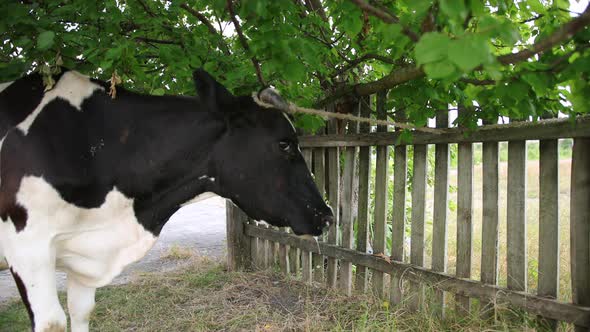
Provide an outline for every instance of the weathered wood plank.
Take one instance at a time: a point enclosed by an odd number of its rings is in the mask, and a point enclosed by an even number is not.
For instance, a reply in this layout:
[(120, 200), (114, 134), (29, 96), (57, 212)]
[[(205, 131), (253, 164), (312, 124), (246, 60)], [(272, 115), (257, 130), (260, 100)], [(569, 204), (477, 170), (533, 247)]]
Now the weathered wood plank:
[[(319, 191), (321, 195), (325, 197), (325, 178), (326, 174), (325, 165), (325, 157), (326, 153), (324, 148), (313, 148), (313, 160), (314, 178)], [(312, 254), (312, 269), (313, 279), (317, 282), (323, 282), (325, 278), (324, 261), (324, 256), (317, 254)]]
[[(412, 197), (411, 228), (411, 236), (410, 263), (417, 266), (423, 266), (424, 262), (425, 221), (426, 187), (427, 165), (427, 157), (428, 145), (414, 145), (413, 170)], [(418, 310), (422, 308), (424, 293), (423, 284), (411, 282), (410, 285), (410, 292), (408, 300), (408, 305), (411, 310)]]
[[(357, 147), (349, 147), (344, 149), (343, 155), (344, 159), (342, 182), (342, 191), (340, 201), (341, 214), (342, 242), (342, 247), (352, 249), (354, 240), (353, 227), (353, 207), (356, 164)], [(352, 295), (352, 263), (348, 261), (340, 261), (340, 286), (346, 295)], [(348, 132), (353, 133), (358, 132), (358, 125), (349, 123)]]
[[(357, 234), (356, 241), (356, 250), (363, 253), (367, 253), (369, 237), (369, 204), (370, 182), (370, 172), (371, 164), (370, 147), (361, 147), (359, 150), (359, 170), (358, 183), (359, 187), (358, 206)], [(366, 292), (368, 284), (368, 276), (366, 266), (356, 266), (355, 289), (360, 292)], [(368, 106), (369, 98), (364, 98), (364, 102), (361, 102), (361, 116), (366, 117), (370, 117), (370, 109)], [(360, 132), (370, 133), (370, 127), (368, 123), (364, 123), (360, 125)]]
[[(404, 260), (405, 231), (406, 213), (406, 191), (407, 163), (407, 146), (404, 145), (394, 146), (394, 184), (392, 220), (392, 251), (391, 255), (392, 259), (400, 262)], [(400, 276), (396, 273), (391, 274), (390, 291), (390, 300), (392, 304), (398, 304), (402, 302), (403, 298), (403, 291)], [(405, 116), (401, 111), (397, 110), (395, 116), (395, 120), (402, 122), (405, 120)]]
[[(434, 191), (433, 214), (432, 265), (433, 271), (443, 272), (447, 272), (447, 236), (448, 202), (448, 191), (449, 187), (448, 180), (450, 157), (448, 144), (437, 144), (435, 147), (435, 174)], [(435, 288), (432, 306), (436, 314), (440, 317), (444, 317), (445, 295), (444, 291)], [(449, 126), (448, 110), (441, 110), (437, 113), (436, 120), (436, 128), (445, 128)]]
[[(457, 277), (468, 278), (471, 276), (472, 256), (472, 239), (473, 225), (472, 221), (473, 215), (473, 148), (472, 143), (461, 143), (458, 145), (457, 194), (457, 244), (456, 273)], [(470, 310), (470, 298), (459, 294), (455, 298), (457, 307), (456, 308), (457, 312), (467, 314)]]
[[(334, 213), (334, 223), (330, 228), (328, 234), (328, 242), (332, 244), (338, 244), (340, 228), (340, 214), (339, 210), (340, 194), (340, 149), (336, 147), (327, 149), (328, 177), (327, 181), (328, 185), (327, 191), (330, 205)], [(338, 260), (334, 258), (328, 258), (326, 276), (326, 284), (330, 287), (334, 288), (337, 286), (338, 266)], [(336, 120), (331, 120), (328, 125), (328, 133), (334, 133), (338, 131)]]
[(479, 127), (476, 131), (470, 132), (464, 128), (451, 128), (443, 130), (439, 133), (414, 132), (411, 142), (399, 141), (400, 132), (359, 134), (349, 135), (332, 135), (304, 136), (300, 137), (300, 142), (303, 147), (367, 146), (406, 144), (406, 145), (417, 144), (460, 143), (490, 142), (524, 140), (551, 139), (585, 137), (590, 137), (590, 116), (577, 117), (573, 122), (569, 119), (553, 119), (534, 122), (521, 122), (504, 125), (491, 125)]
[[(289, 250), (289, 246), (283, 244), (279, 244), (279, 249), (278, 256), (279, 266), (282, 273), (287, 276), (291, 273), (290, 269), (289, 256), (288, 252)], [(287, 228), (280, 228), (280, 230), (286, 233), (287, 233)]]
[(512, 290), (526, 291), (527, 287), (526, 260), (526, 196), (526, 141), (511, 141), (508, 143), (507, 198), (507, 287)]
[[(389, 158), (387, 146), (381, 146), (376, 148), (376, 157), (375, 190), (374, 225), (373, 250), (376, 255), (381, 254), (385, 255), (386, 243), (387, 203), (388, 163)], [(379, 297), (385, 297), (385, 293), (384, 274), (379, 271), (372, 271), (372, 288), (375, 295)], [(377, 93), (377, 103), (376, 101), (377, 115), (378, 119), (386, 119), (385, 109), (386, 93)], [(377, 126), (377, 132), (383, 132), (387, 131), (387, 126)]]
[[(559, 179), (558, 140), (541, 140), (539, 146), (540, 151), (539, 168), (539, 245), (538, 268), (538, 286), (537, 295), (546, 297), (557, 298), (558, 294), (559, 270), (559, 194), (558, 183)], [(546, 329), (553, 330), (557, 330), (557, 322), (553, 320), (540, 319), (539, 324)]]
[[(585, 306), (590, 306), (590, 192), (590, 138), (583, 139), (575, 139), (573, 149), (572, 164), (570, 214), (571, 250), (571, 270), (572, 282), (573, 302)], [(577, 323), (576, 331), (587, 331), (589, 326)]]
[(254, 237), (250, 237), (251, 247), (252, 267), (253, 270), (258, 270), (262, 268), (262, 263), (261, 265), (260, 259), (258, 255), (258, 245), (259, 241), (264, 241), (261, 239), (256, 238)]
[[(481, 266), (481, 282), (487, 284), (496, 285), (498, 276), (498, 236), (499, 214), (499, 144), (496, 142), (484, 142), (482, 149), (482, 174), (482, 243)], [(480, 306), (482, 317), (486, 318), (490, 318), (494, 316), (494, 303), (486, 302), (482, 302)]]
[(239, 271), (251, 268), (252, 264), (251, 249), (250, 247), (251, 243), (250, 239), (244, 234), (244, 227), (248, 220), (247, 215), (235, 205), (229, 201), (226, 201), (226, 207), (227, 225), (226, 229), (227, 235), (227, 251), (228, 269), (232, 271)]
[[(298, 248), (290, 248), (290, 257), (291, 267), (295, 269), (292, 273), (298, 274), (301, 269), (302, 281), (309, 284), (312, 282), (312, 262), (311, 253), (306, 251), (302, 251)], [(309, 170), (312, 171), (313, 167), (313, 152), (312, 148), (302, 149), (303, 155)]]
[[(435, 286), (446, 291), (459, 294), (464, 296), (477, 298), (498, 303), (506, 303), (525, 310), (532, 314), (542, 315), (546, 317), (576, 324), (580, 326), (590, 327), (590, 306), (580, 306), (562, 302), (519, 291), (512, 291), (493, 285), (486, 285), (474, 280), (464, 279), (441, 272), (435, 272), (429, 269), (395, 261), (389, 263), (384, 259), (368, 254), (361, 253), (355, 250), (345, 249), (338, 246), (321, 242), (317, 243), (297, 237), (291, 234), (284, 234), (268, 229), (259, 229), (251, 225), (246, 225), (246, 234), (250, 236), (270, 239), (316, 253), (320, 252), (324, 255), (343, 260), (351, 261), (358, 265), (363, 265), (369, 268), (386, 273), (400, 274), (404, 273), (404, 277), (416, 281)], [(589, 205), (590, 201), (586, 200), (584, 204)], [(589, 160), (585, 167), (590, 167)], [(590, 300), (589, 296), (583, 300)]]

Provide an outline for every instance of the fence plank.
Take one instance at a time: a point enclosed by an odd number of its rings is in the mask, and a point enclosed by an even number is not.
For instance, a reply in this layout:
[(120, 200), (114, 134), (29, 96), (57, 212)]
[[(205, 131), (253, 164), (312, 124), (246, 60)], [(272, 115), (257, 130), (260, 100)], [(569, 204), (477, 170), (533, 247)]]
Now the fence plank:
[[(388, 151), (389, 147), (385, 146), (381, 146), (376, 148), (375, 196), (374, 223), (373, 252), (377, 255), (381, 254), (385, 255), (386, 243), (387, 203), (388, 162)], [(372, 271), (372, 285), (374, 294), (379, 297), (385, 297), (385, 293), (384, 274), (379, 271)], [(387, 116), (385, 110), (386, 92), (378, 93), (376, 105), (377, 111), (377, 117), (380, 119), (386, 119)], [(377, 132), (383, 132), (387, 131), (387, 126), (377, 126)]]
[[(558, 140), (541, 140), (539, 147), (540, 151), (539, 168), (539, 246), (538, 269), (538, 295), (554, 298), (558, 297), (559, 265), (559, 191), (558, 187), (559, 175), (558, 146)], [(539, 324), (546, 329), (557, 330), (557, 322), (553, 320), (540, 319)]]
[[(364, 265), (374, 270), (394, 274), (404, 274), (404, 278), (438, 287), (446, 291), (458, 294), (467, 297), (472, 297), (494, 302), (501, 304), (506, 303), (525, 310), (532, 314), (540, 315), (550, 318), (572, 323), (585, 327), (590, 327), (590, 306), (579, 306), (518, 291), (512, 291), (496, 286), (482, 284), (478, 281), (460, 278), (441, 272), (435, 272), (429, 269), (395, 261), (388, 262), (382, 258), (322, 242), (318, 244), (295, 236), (291, 234), (284, 234), (268, 229), (259, 229), (251, 225), (246, 225), (246, 235), (272, 239), (275, 241), (298, 247), (316, 253), (320, 251), (327, 256), (350, 261), (358, 265)], [(586, 196), (586, 206), (590, 203)], [(583, 300), (590, 300), (589, 296)], [(590, 167), (587, 161), (586, 167)], [(585, 245), (589, 245), (587, 239)], [(587, 263), (584, 268), (588, 267)]]
[[(325, 167), (325, 157), (326, 153), (324, 148), (313, 148), (313, 160), (314, 176), (316, 184), (321, 195), (325, 197), (325, 178), (326, 174)], [(325, 278), (324, 263), (324, 257), (321, 255), (313, 253), (312, 255), (313, 279), (318, 282), (323, 282)]]
[[(291, 267), (296, 268), (293, 272), (297, 275), (300, 270), (302, 274), (302, 281), (308, 284), (312, 282), (312, 263), (311, 253), (307, 251), (302, 251), (298, 248), (291, 247), (290, 250), (290, 257)], [(309, 170), (311, 172), (313, 168), (313, 150), (310, 148), (304, 149), (303, 148), (302, 152), (304, 159)], [(300, 252), (301, 262), (299, 267), (299, 252)], [(293, 253), (295, 253), (295, 257), (293, 257)], [(292, 261), (295, 260), (295, 262)]]
[[(481, 276), (481, 282), (486, 284), (497, 285), (498, 257), (498, 236), (499, 214), (499, 144), (496, 142), (484, 142), (482, 149), (482, 232)], [(493, 317), (495, 310), (493, 302), (482, 302), (480, 306), (482, 317), (487, 318)]]
[(437, 133), (413, 132), (411, 141), (399, 140), (400, 132), (341, 135), (302, 136), (299, 141), (303, 147), (326, 147), (400, 145), (449, 143), (488, 142), (567, 138), (588, 137), (590, 133), (590, 116), (580, 116), (573, 121), (569, 118), (545, 120), (537, 122), (522, 122), (503, 125), (491, 125), (479, 127), (475, 132), (464, 128), (451, 128), (443, 130)]
[[(370, 173), (371, 164), (370, 147), (361, 147), (359, 150), (359, 172), (358, 181), (359, 185), (358, 202), (358, 214), (357, 227), (356, 250), (365, 253), (367, 252), (369, 237), (369, 211)], [(365, 292), (367, 289), (368, 276), (366, 266), (357, 266), (356, 270), (355, 289), (360, 292)], [(361, 116), (366, 117), (370, 117), (370, 109), (369, 105), (370, 98), (366, 97), (361, 100)], [(370, 126), (367, 122), (360, 125), (360, 132), (370, 132)]]
[[(290, 270), (289, 255), (288, 250), (289, 252), (289, 246), (283, 244), (279, 244), (278, 258), (279, 264), (280, 269), (283, 274), (287, 276), (290, 275), (291, 271)], [(286, 228), (280, 228), (280, 230), (286, 233), (288, 232)]]
[(507, 186), (509, 189), (507, 192), (507, 285), (509, 289), (523, 291), (527, 290), (526, 259), (526, 222), (525, 211), (526, 201), (525, 197), (526, 189), (526, 141), (510, 141), (508, 144), (508, 155)]
[[(473, 148), (472, 143), (461, 143), (458, 145), (457, 194), (457, 242), (456, 275), (463, 278), (467, 278), (471, 277), (472, 237), (473, 226), (472, 222), (473, 210)], [(455, 295), (457, 313), (467, 314), (470, 310), (470, 298), (460, 295)]]
[[(403, 145), (396, 145), (394, 148), (394, 187), (393, 200), (392, 223), (392, 251), (391, 256), (393, 260), (403, 262), (405, 254), (405, 233), (406, 211), (406, 198), (407, 158), (407, 146)], [(394, 273), (391, 275), (390, 290), (390, 300), (392, 304), (398, 304), (402, 302), (403, 298), (403, 292), (400, 274)], [(401, 111), (397, 110), (395, 116), (396, 121), (404, 122), (405, 116)]]
[[(334, 224), (330, 227), (328, 235), (328, 242), (332, 244), (338, 244), (340, 223), (339, 203), (340, 174), (340, 153), (339, 148), (336, 147), (327, 149), (328, 175), (328, 196), (331, 207), (334, 213)], [(327, 286), (335, 288), (337, 285), (337, 280), (338, 260), (334, 258), (328, 258), (326, 280)], [(331, 120), (328, 124), (328, 133), (335, 133), (339, 130), (337, 129), (338, 122), (335, 120)]]
[[(448, 144), (437, 144), (435, 147), (435, 174), (434, 191), (433, 214), (432, 265), (433, 271), (443, 272), (447, 272), (447, 232), (448, 206), (448, 184), (449, 164), (450, 160), (449, 155), (449, 148)], [(445, 295), (444, 291), (435, 288), (434, 292), (433, 305), (434, 312), (440, 317), (444, 317)], [(449, 126), (448, 109), (438, 111), (436, 118), (436, 128), (445, 128)]]
[[(571, 250), (571, 270), (572, 282), (573, 302), (579, 304), (590, 307), (590, 194), (590, 138), (574, 139), (572, 162), (570, 214)], [(575, 331), (588, 331), (588, 326), (577, 325)]]
[(232, 271), (239, 271), (251, 268), (252, 264), (251, 249), (250, 247), (251, 243), (249, 238), (244, 233), (244, 225), (248, 222), (248, 218), (246, 214), (231, 202), (227, 199), (226, 204), (227, 228), (226, 227), (227, 236), (227, 251), (228, 269)]
[[(411, 229), (411, 238), (410, 263), (417, 266), (423, 266), (424, 262), (424, 250), (425, 214), (426, 192), (427, 160), (428, 145), (414, 145), (413, 171), (412, 196)], [(419, 310), (422, 306), (424, 294), (423, 284), (411, 282), (410, 285), (410, 295), (408, 304), (411, 310)]]
[[(349, 147), (344, 149), (343, 155), (344, 159), (342, 182), (342, 197), (340, 198), (341, 218), (340, 222), (342, 229), (342, 247), (352, 249), (354, 237), (353, 230), (353, 208), (356, 162), (356, 147)], [(352, 263), (348, 261), (340, 261), (340, 285), (345, 294), (352, 295)], [(358, 132), (358, 128), (357, 123), (348, 123), (347, 133), (354, 133)]]

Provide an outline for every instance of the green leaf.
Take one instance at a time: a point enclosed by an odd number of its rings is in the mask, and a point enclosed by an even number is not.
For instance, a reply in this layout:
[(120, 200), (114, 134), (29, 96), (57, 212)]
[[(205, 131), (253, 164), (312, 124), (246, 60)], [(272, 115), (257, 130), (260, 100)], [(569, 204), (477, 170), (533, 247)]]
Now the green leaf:
[(546, 12), (545, 8), (542, 3), (538, 0), (527, 0), (527, 4), (529, 5), (532, 10), (538, 14)]
[(537, 95), (541, 95), (545, 94), (550, 85), (550, 77), (544, 73), (527, 73), (522, 75), (522, 79), (529, 84)]
[(430, 63), (442, 60), (447, 58), (447, 50), (450, 42), (450, 38), (446, 35), (438, 32), (430, 32), (423, 35), (416, 45), (415, 50), (415, 54), (416, 60), (419, 65)]
[(485, 39), (481, 36), (469, 35), (457, 40), (454, 40), (449, 43), (448, 54), (449, 59), (461, 69), (465, 72), (471, 71), (471, 70), (484, 63), (490, 62), (492, 58), (491, 55), (490, 50)]
[(454, 19), (459, 19), (464, 20), (467, 16), (468, 12), (465, 6), (465, 0), (441, 0), (440, 5), (441, 11), (451, 18)]
[(55, 33), (52, 31), (42, 31), (37, 38), (37, 48), (41, 50), (46, 50), (50, 48), (54, 43)]
[(428, 63), (424, 65), (424, 70), (428, 77), (434, 79), (441, 79), (448, 78), (456, 74), (456, 68), (451, 62), (447, 61), (441, 61), (433, 63)]
[(152, 95), (161, 96), (165, 94), (165, 90), (162, 88), (157, 88), (152, 91)]

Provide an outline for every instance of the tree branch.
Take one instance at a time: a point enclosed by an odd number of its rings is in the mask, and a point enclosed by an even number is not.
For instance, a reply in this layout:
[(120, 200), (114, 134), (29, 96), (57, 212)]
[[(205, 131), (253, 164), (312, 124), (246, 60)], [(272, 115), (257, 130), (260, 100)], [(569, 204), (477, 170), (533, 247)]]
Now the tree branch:
[(174, 45), (182, 46), (182, 43), (176, 41), (168, 40), (155, 39), (144, 37), (133, 37), (134, 40), (137, 41), (141, 42), (157, 44)]
[(218, 32), (205, 15), (202, 14), (192, 8), (186, 3), (183, 3), (179, 6), (192, 15), (204, 25), (205, 25), (208, 30), (210, 34), (220, 37), (218, 44), (219, 47), (226, 56), (231, 54), (227, 45), (223, 40), (223, 36)]
[[(364, 96), (395, 87), (395, 86), (426, 76), (421, 67), (405, 67), (400, 69), (396, 70), (380, 79), (372, 82), (363, 83), (347, 86), (333, 92), (332, 94), (316, 103), (314, 107), (322, 107), (344, 96), (352, 93), (357, 96)], [(504, 55), (497, 57), (497, 61), (504, 65), (513, 64), (524, 61), (534, 55), (545, 51), (563, 42), (582, 30), (590, 24), (590, 4), (582, 14), (564, 25), (548, 37), (537, 43), (528, 49), (516, 53)]]
[[(246, 39), (243, 33), (240, 25), (235, 16), (233, 8), (232, 0), (227, 0), (227, 8), (230, 15), (230, 18), (234, 26), (240, 42), (245, 51), (249, 54), (251, 54), (251, 51), (248, 44)], [(260, 64), (256, 57), (252, 55), (251, 60), (256, 72), (257, 77), (262, 86), (266, 86), (267, 85), (264, 79), (261, 71)]]
[(353, 60), (349, 60), (347, 65), (336, 71), (334, 74), (330, 75), (330, 77), (334, 77), (339, 75), (368, 60), (377, 60), (386, 63), (391, 64), (395, 64), (394, 60), (388, 57), (371, 53), (369, 53)]
[[(390, 24), (399, 24), (400, 22), (399, 18), (392, 14), (382, 9), (373, 6), (369, 4), (363, 0), (350, 0), (354, 3), (362, 10), (367, 13), (372, 15), (380, 19), (384, 22)], [(407, 27), (402, 25), (402, 32), (414, 42), (418, 41), (420, 37), (413, 31)]]

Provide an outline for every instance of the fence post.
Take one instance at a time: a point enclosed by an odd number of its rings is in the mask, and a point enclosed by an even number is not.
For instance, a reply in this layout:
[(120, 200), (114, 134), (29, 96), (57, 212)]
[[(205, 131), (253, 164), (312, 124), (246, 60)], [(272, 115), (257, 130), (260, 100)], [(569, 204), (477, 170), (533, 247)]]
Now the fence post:
[[(559, 190), (558, 186), (559, 180), (559, 168), (558, 139), (552, 140), (540, 140), (539, 148), (540, 152), (539, 167), (539, 236), (538, 271), (538, 295), (554, 298), (557, 298), (558, 292), (559, 270)], [(553, 331), (557, 329), (557, 321), (540, 317), (538, 322), (542, 328)]]
[[(447, 238), (448, 198), (449, 184), (448, 186), (449, 164), (450, 160), (449, 155), (449, 144), (436, 144), (435, 149), (435, 177), (434, 188), (432, 250), (432, 270), (440, 272), (447, 272)], [(445, 297), (445, 292), (439, 289), (434, 289), (434, 297), (433, 301), (434, 311), (439, 317), (444, 317)], [(436, 128), (447, 128), (449, 125), (448, 109), (442, 109), (437, 112), (436, 117)]]
[(250, 249), (251, 242), (250, 238), (244, 233), (244, 227), (248, 220), (247, 215), (235, 205), (227, 199), (226, 203), (227, 233), (227, 243), (228, 253), (227, 257), (228, 261), (228, 269), (231, 271), (239, 271), (251, 268), (252, 266), (251, 247)]
[[(482, 170), (483, 174), (482, 181), (482, 237), (481, 270), (481, 282), (486, 284), (497, 285), (498, 257), (498, 235), (499, 213), (499, 142), (484, 142), (482, 148)], [(493, 318), (495, 310), (493, 301), (482, 301), (480, 306), (481, 310), (481, 314), (483, 318)], [(484, 124), (492, 124), (485, 121)]]
[[(313, 148), (313, 160), (314, 176), (316, 184), (321, 195), (325, 198), (325, 179), (326, 175), (325, 164), (325, 148)], [(324, 256), (314, 253), (312, 255), (312, 268), (313, 280), (320, 283), (324, 281), (325, 274), (324, 263)], [(325, 239), (325, 236), (322, 237)]]
[[(387, 198), (388, 163), (389, 159), (388, 150), (389, 146), (378, 146), (376, 150), (375, 196), (374, 227), (373, 249), (375, 254), (379, 254), (386, 255), (386, 232), (385, 234), (387, 219)], [(385, 292), (384, 273), (379, 271), (373, 271), (372, 284), (375, 295), (379, 297), (385, 297)], [(387, 91), (377, 93), (377, 115), (378, 119), (387, 119), (385, 107), (386, 97)], [(377, 132), (386, 132), (388, 127), (382, 125), (377, 127)]]
[[(310, 251), (301, 250), (301, 265), (303, 283), (304, 282), (308, 284), (311, 284), (312, 280), (312, 257)], [(307, 148), (302, 151), (308, 168), (311, 173), (312, 167), (312, 159), (313, 154), (311, 148)], [(298, 248), (292, 247), (290, 252), (294, 251), (296, 255)], [(296, 270), (297, 268), (297, 264), (295, 264)]]
[[(330, 204), (334, 214), (334, 224), (330, 227), (328, 235), (328, 243), (337, 245), (339, 241), (340, 225), (339, 200), (340, 178), (340, 149), (337, 147), (331, 147), (327, 149), (328, 175), (328, 196)], [(327, 278), (326, 282), (329, 287), (335, 288), (337, 284), (338, 259), (332, 257), (328, 257), (327, 264)], [(334, 119), (328, 123), (328, 133), (335, 134), (338, 132), (338, 120)], [(334, 111), (334, 104), (332, 104), (330, 111)]]
[[(359, 185), (357, 237), (357, 246), (356, 250), (366, 254), (367, 246), (369, 239), (369, 201), (371, 160), (370, 155), (371, 147), (359, 147)], [(356, 290), (364, 293), (367, 289), (368, 275), (366, 266), (357, 265), (355, 285)], [(361, 113), (361, 117), (370, 117), (370, 97), (363, 97), (360, 101)], [(360, 126), (360, 133), (369, 133), (371, 129), (369, 123), (362, 123)]]
[[(572, 283), (573, 303), (586, 306), (590, 306), (590, 196), (590, 138), (576, 138), (574, 141), (572, 158), (570, 215), (571, 253), (571, 269)], [(588, 329), (582, 327), (576, 326), (576, 331), (588, 331)]]
[[(471, 272), (473, 217), (473, 143), (458, 143), (458, 150), (457, 185), (457, 251), (456, 276), (464, 278), (471, 278)], [(465, 314), (468, 314), (470, 310), (470, 298), (459, 295), (455, 295), (457, 312)], [(459, 112), (465, 112), (469, 110), (462, 105), (459, 105)]]
[[(392, 249), (391, 258), (396, 261), (403, 262), (404, 258), (406, 211), (407, 175), (407, 145), (396, 145), (394, 148), (394, 187), (393, 200), (392, 223)], [(402, 302), (403, 298), (403, 289), (401, 276), (396, 273), (391, 274), (390, 291), (390, 300), (392, 304), (398, 304)], [(402, 110), (397, 109), (395, 113), (395, 120), (401, 122), (405, 122), (405, 115)], [(400, 128), (396, 128), (396, 131), (400, 131)]]

